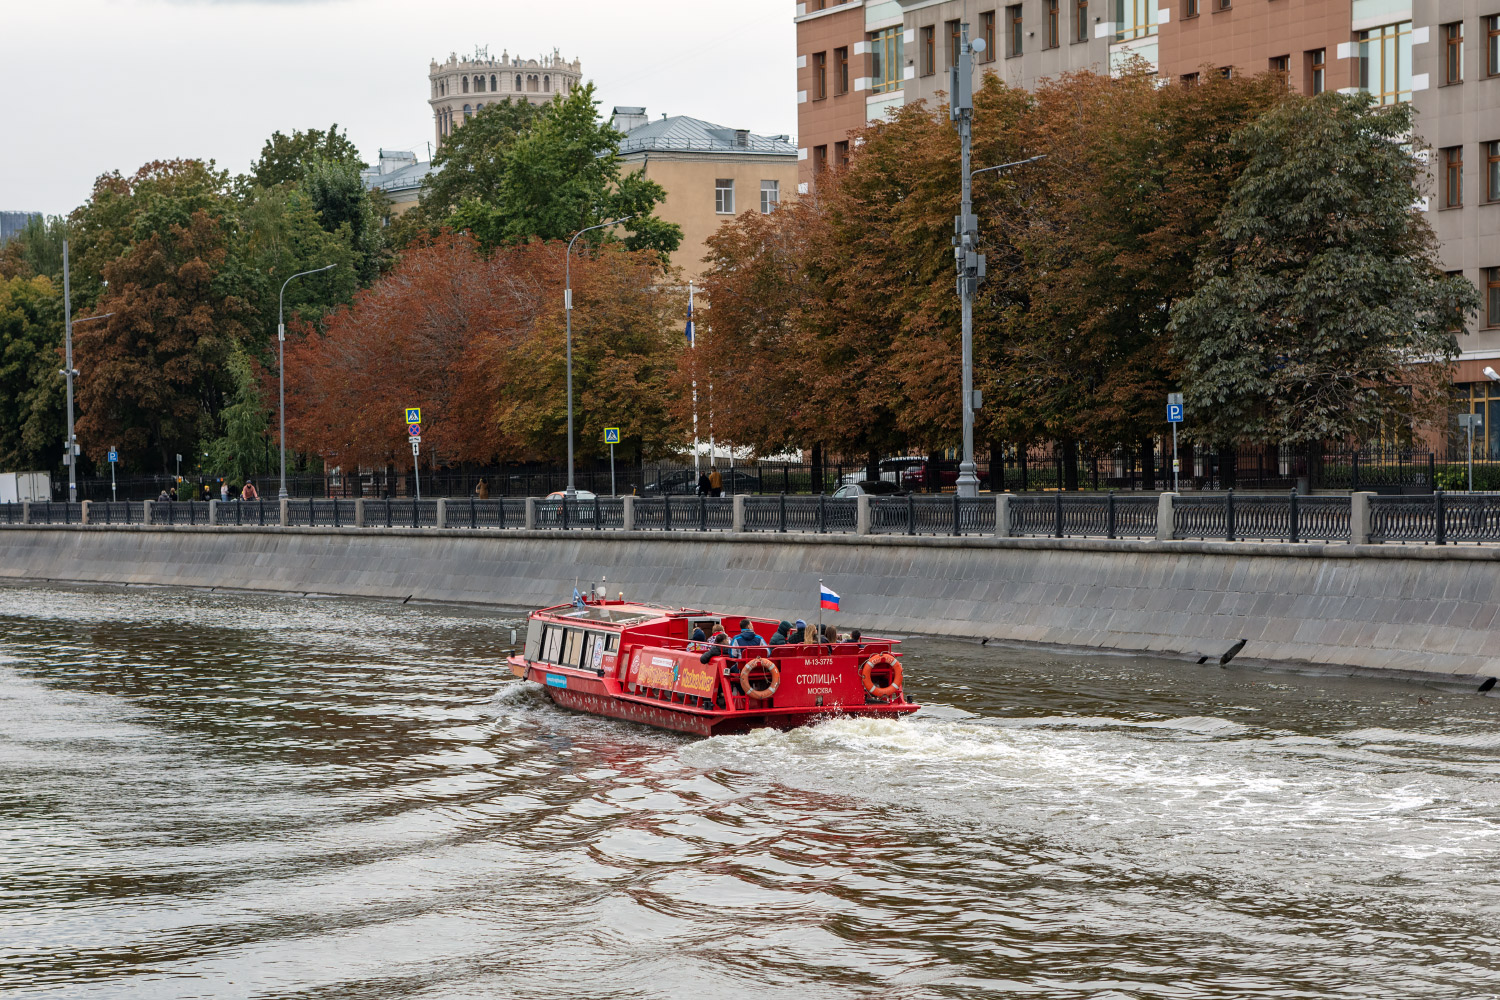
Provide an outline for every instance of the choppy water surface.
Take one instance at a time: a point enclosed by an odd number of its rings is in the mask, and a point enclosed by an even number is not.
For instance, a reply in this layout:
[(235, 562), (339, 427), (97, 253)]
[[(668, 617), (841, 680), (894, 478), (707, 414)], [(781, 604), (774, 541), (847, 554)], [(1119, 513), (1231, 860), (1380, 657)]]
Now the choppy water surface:
[(930, 708), (904, 722), (837, 721), (803, 731), (695, 740), (559, 711), (501, 667), (512, 619), (484, 611), (184, 592), (0, 588), (0, 991), (13, 995), (364, 998), (391, 997), (1473, 997), (1500, 994), (1500, 701), (1403, 684), (1222, 670), (1143, 658), (1062, 656), (921, 639), (907, 644), (908, 688)]

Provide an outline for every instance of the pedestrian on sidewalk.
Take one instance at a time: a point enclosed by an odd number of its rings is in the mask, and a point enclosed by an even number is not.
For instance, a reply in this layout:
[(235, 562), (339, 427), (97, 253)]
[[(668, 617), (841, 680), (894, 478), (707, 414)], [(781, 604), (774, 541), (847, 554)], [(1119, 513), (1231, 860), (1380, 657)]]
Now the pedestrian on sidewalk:
[(485, 500), (489, 499), (490, 491), (487, 483), (482, 477), (478, 483), (475, 490), (476, 495), (479, 500)]
[(721, 497), (723, 492), (723, 481), (721, 473), (716, 466), (711, 469), (709, 476), (709, 495), (716, 498)]

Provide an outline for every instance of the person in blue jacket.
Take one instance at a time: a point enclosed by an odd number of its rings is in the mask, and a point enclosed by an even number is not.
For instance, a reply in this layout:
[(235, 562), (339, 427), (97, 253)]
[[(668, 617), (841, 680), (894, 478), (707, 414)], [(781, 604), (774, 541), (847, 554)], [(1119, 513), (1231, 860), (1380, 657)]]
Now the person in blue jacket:
[[(741, 625), (741, 630), (732, 641), (733, 649), (730, 654), (737, 659), (747, 658), (744, 649), (748, 647), (760, 647), (759, 652), (767, 652), (766, 643), (753, 629), (749, 620), (744, 618)], [(751, 653), (752, 658), (757, 653)]]

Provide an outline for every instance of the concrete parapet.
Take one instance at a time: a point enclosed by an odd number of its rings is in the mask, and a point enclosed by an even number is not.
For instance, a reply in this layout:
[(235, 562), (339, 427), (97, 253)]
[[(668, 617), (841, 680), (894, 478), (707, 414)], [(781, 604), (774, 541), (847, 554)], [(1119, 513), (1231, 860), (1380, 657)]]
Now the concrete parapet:
[(1351, 494), (1350, 521), (1350, 543), (1356, 545), (1370, 544), (1371, 522), (1370, 498), (1376, 494), (1369, 492), (1356, 492)]
[(525, 499), (524, 512), (524, 528), (529, 531), (537, 529), (537, 502), (535, 498), (529, 497)]
[(144, 525), (149, 525), (153, 524), (154, 516), (154, 505), (156, 501), (148, 500), (142, 503), (143, 512), (142, 517)]
[(355, 499), (355, 528), (364, 528), (366, 524), (365, 501), (363, 498)]
[(624, 530), (634, 530), (635, 526), (635, 503), (636, 497), (632, 495), (628, 495), (622, 498), (622, 524)]
[(1170, 541), (1174, 539), (1175, 533), (1175, 511), (1174, 502), (1178, 494), (1171, 492), (1164, 492), (1159, 496), (1156, 541)]
[(741, 533), (745, 531), (747, 501), (745, 495), (735, 495), (732, 500), (732, 532)]
[(289, 512), (289, 499), (284, 497), (279, 499), (279, 526), (286, 527), (290, 525)]
[(209, 526), (217, 526), (219, 523), (219, 507), (220, 501), (211, 499), (208, 503), (208, 520), (207, 522)]
[(1247, 644), (1239, 660), (1300, 661), (1332, 669), (1344, 667), (1487, 676), (1500, 675), (1500, 546), (1409, 546), (1302, 543), (853, 535), (789, 537), (770, 533), (535, 530), (529, 533), (465, 529), (200, 528), (58, 525), (0, 526), (0, 578), (88, 583), (250, 588), (268, 591), (459, 602), (525, 609), (566, 600), (576, 579), (603, 579), (636, 600), (727, 609), (748, 607), (770, 618), (806, 613), (808, 581), (819, 577), (845, 598), (838, 622), (872, 631), (927, 633), (1084, 647), (1217, 655), (1242, 638)]
[(92, 501), (85, 500), (81, 502), (81, 523), (86, 525), (91, 523), (91, 513)]
[(28, 524), (32, 523), (31, 513), (32, 505), (31, 501), (22, 501), (22, 524)]
[(444, 498), (439, 498), (436, 502), (436, 528), (443, 529), (447, 527), (447, 505), (448, 501)]
[(870, 535), (871, 529), (870, 496), (862, 495), (856, 498), (856, 535)]
[(1011, 517), (1010, 502), (1013, 498), (1013, 494), (1006, 493), (996, 495), (995, 537), (1006, 538), (1011, 537)]

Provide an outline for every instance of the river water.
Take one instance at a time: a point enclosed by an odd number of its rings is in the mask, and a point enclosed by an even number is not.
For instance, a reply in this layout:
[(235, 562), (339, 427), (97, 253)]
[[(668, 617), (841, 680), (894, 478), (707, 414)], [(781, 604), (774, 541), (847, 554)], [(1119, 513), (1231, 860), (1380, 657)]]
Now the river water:
[(839, 721), (800, 731), (697, 740), (560, 711), (501, 666), (514, 617), (480, 610), (180, 591), (0, 588), (0, 992), (8, 996), (377, 998), (922, 997), (1131, 998), (1478, 997), (1500, 995), (1500, 701), (1401, 682), (1306, 677), (1123, 656), (1054, 654), (917, 638), (906, 644), (908, 690), (929, 708), (906, 722)]

